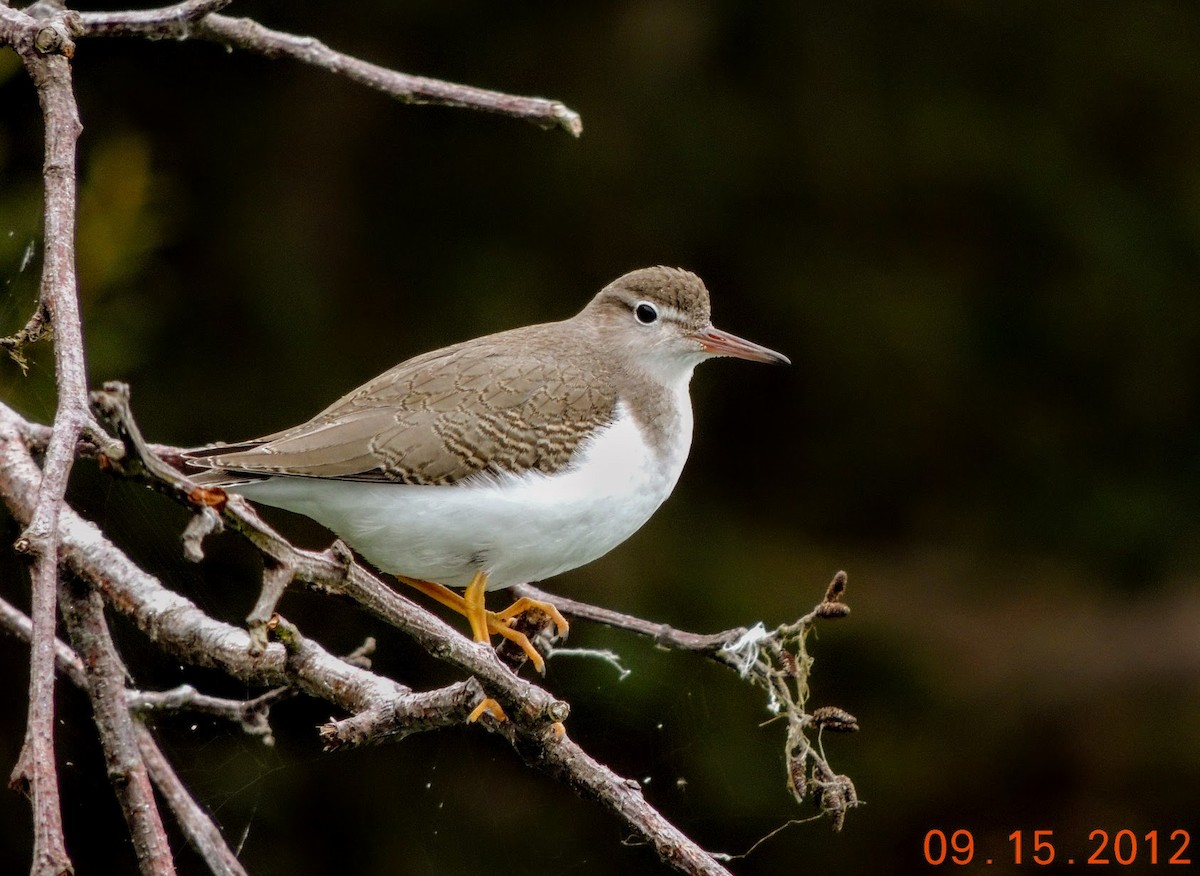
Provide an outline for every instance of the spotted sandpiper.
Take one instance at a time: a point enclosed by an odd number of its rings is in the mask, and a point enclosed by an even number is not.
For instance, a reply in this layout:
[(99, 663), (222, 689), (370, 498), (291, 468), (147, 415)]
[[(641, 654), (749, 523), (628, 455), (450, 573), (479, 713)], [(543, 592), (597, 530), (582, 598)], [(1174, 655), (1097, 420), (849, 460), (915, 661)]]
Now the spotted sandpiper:
[[(545, 663), (525, 636), (511, 627), (515, 617), (534, 607), (547, 612), (564, 635), (568, 624), (551, 605), (522, 598), (500, 613), (485, 610), (484, 591), (545, 579), (603, 556), (638, 530), (674, 489), (690, 448), (693, 420), (688, 388), (695, 365), (711, 357), (728, 356), (767, 363), (788, 363), (786, 356), (712, 327), (708, 290), (697, 276), (681, 269), (655, 267), (629, 272), (602, 289), (580, 313), (565, 321), (527, 326), (463, 342), (404, 361), (339, 400), (304, 424), (252, 441), (202, 450), (189, 455), (200, 483), (237, 492), (254, 501), (304, 514), (329, 528), (374, 565), (467, 616), (477, 642), (494, 633), (517, 642), (540, 671)], [(466, 588), (462, 597), (447, 587)]]

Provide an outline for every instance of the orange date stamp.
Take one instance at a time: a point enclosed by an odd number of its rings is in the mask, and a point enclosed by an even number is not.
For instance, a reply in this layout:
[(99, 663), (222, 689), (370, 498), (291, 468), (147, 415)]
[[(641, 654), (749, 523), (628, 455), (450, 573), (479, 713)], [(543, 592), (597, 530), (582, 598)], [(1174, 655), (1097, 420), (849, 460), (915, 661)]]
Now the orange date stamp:
[(923, 848), (925, 862), (932, 866), (965, 866), (973, 864), (1048, 865), (1053, 863), (1080, 864), (1087, 866), (1188, 865), (1192, 863), (1189, 831), (1180, 828), (1168, 831), (1151, 830), (1142, 834), (1126, 828), (1112, 832), (1101, 829), (1091, 830), (1085, 844), (1058, 838), (1053, 830), (1016, 830), (1007, 836), (1007, 846), (985, 851), (979, 847), (971, 830), (960, 828), (950, 831), (931, 829), (925, 834)]

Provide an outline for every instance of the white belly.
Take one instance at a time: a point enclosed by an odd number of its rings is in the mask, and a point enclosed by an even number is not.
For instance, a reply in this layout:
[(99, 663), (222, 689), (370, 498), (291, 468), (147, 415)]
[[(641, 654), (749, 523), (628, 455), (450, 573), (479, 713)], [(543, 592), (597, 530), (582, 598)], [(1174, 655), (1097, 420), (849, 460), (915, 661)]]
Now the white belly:
[(618, 409), (618, 420), (587, 442), (569, 467), (551, 476), (540, 473), (483, 478), (450, 486), (401, 485), (302, 478), (276, 478), (232, 488), (252, 500), (301, 513), (326, 526), (383, 571), (455, 586), (465, 586), (479, 569), (489, 574), (488, 589), (541, 580), (587, 563), (607, 553), (638, 530), (674, 489), (690, 447), (692, 418), (684, 384), (680, 426), (662, 452), (652, 452), (633, 418)]

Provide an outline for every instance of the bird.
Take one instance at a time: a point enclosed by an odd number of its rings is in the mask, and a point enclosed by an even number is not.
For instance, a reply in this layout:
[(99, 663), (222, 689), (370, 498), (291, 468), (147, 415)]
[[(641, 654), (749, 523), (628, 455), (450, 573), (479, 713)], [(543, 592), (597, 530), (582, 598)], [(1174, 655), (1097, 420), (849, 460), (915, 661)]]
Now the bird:
[(785, 355), (712, 327), (709, 291), (696, 273), (660, 265), (628, 272), (602, 288), (577, 315), (561, 321), (530, 325), (472, 339), (408, 359), (354, 390), (302, 424), (254, 440), (193, 450), (185, 456), (197, 485), (222, 488), (256, 502), (305, 515), (326, 527), (373, 565), (467, 617), (475, 641), (490, 642), (493, 634), (514, 641), (541, 673), (545, 662), (525, 635), (512, 627), (518, 616), (537, 608), (552, 618), (559, 636), (566, 636), (568, 623), (551, 603), (522, 597), (500, 612), (485, 609), (485, 592), (548, 578), (598, 559), (633, 535), (672, 493), (688, 456), (694, 427), (688, 386), (697, 364), (721, 356), (789, 365)]

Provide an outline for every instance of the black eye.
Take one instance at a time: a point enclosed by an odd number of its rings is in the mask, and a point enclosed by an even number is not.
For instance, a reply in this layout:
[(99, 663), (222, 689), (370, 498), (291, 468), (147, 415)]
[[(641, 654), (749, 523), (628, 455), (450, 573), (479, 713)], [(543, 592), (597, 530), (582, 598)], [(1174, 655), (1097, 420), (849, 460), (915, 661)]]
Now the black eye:
[(643, 302), (636, 305), (634, 312), (636, 318), (641, 324), (646, 325), (651, 324), (658, 320), (659, 315), (657, 310), (653, 305)]

